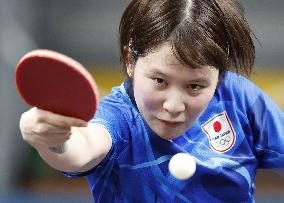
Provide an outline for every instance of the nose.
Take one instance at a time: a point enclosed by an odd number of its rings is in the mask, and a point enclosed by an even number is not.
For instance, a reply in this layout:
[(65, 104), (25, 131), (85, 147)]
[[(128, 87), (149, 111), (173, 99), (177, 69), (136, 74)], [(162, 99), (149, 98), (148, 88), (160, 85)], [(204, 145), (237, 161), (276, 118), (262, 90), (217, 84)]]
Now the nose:
[(172, 115), (177, 115), (182, 112), (185, 111), (185, 104), (182, 97), (180, 96), (175, 95), (177, 96), (172, 95), (174, 96), (170, 96), (164, 101), (163, 106), (163, 108), (169, 113)]

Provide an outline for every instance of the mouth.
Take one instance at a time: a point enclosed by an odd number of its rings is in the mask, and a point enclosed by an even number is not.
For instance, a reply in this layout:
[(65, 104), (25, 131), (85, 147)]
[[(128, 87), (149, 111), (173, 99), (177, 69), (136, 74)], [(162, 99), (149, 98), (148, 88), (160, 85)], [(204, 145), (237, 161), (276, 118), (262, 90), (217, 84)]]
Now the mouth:
[(176, 121), (171, 121), (163, 120), (159, 119), (160, 122), (164, 125), (168, 127), (175, 128), (173, 127), (177, 127), (183, 123), (184, 122)]

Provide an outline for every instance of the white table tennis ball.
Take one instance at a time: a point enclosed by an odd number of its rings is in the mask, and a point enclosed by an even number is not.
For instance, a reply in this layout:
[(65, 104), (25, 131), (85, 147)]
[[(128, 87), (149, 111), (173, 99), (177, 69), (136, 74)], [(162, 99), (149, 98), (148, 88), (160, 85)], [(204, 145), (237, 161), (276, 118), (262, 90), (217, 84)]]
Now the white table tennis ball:
[(169, 170), (172, 175), (173, 176), (177, 179), (181, 180), (185, 180), (191, 177), (195, 173), (196, 169), (196, 163), (194, 157), (187, 153), (177, 153), (170, 159), (169, 166)]

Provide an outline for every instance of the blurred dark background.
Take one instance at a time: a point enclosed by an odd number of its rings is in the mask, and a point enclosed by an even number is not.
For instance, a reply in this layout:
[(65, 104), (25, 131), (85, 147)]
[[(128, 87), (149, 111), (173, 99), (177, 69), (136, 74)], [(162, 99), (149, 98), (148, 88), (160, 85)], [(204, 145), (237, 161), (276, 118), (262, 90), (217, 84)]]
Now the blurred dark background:
[[(58, 172), (53, 170), (43, 162), (35, 151), (22, 140), (19, 130), (18, 124), (21, 114), (29, 108), (22, 101), (15, 90), (14, 73), (16, 64), (25, 53), (33, 49), (52, 49), (71, 56), (86, 66), (92, 73), (99, 84), (101, 95), (107, 94), (112, 86), (119, 85), (123, 78), (119, 68), (118, 45), (118, 26), (123, 10), (130, 0), (31, 0), (0, 0), (0, 134), (0, 202), (91, 202), (91, 198), (87, 184), (84, 179), (70, 180), (61, 176)], [(255, 82), (265, 91), (284, 109), (284, 98), (283, 94), (284, 82), (284, 12), (284, 0), (243, 0), (239, 2), (245, 7), (248, 20), (257, 38), (256, 43), (257, 53), (255, 71), (251, 78)], [(257, 175), (256, 181), (257, 189), (257, 202), (284, 202), (284, 179), (274, 171), (270, 170), (266, 171), (262, 170)]]

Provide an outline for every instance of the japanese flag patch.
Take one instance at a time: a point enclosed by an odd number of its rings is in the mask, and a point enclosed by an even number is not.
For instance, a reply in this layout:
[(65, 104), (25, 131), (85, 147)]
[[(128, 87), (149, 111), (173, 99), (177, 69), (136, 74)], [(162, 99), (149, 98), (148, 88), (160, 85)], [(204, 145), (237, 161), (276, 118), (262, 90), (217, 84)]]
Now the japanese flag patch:
[(234, 146), (236, 139), (235, 131), (228, 116), (226, 112), (222, 112), (222, 113), (216, 115), (211, 118), (205, 123), (201, 126), (201, 127), (203, 131), (207, 136), (208, 137), (211, 148), (216, 152), (220, 153), (224, 153), (228, 151)]

